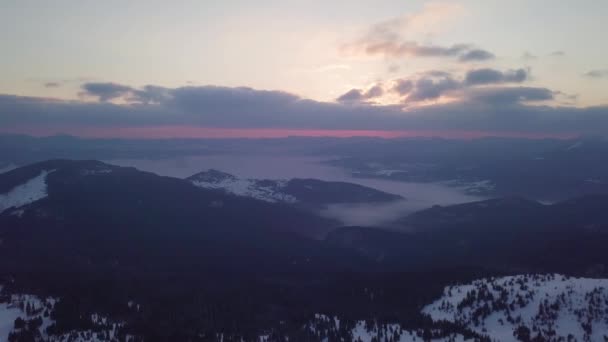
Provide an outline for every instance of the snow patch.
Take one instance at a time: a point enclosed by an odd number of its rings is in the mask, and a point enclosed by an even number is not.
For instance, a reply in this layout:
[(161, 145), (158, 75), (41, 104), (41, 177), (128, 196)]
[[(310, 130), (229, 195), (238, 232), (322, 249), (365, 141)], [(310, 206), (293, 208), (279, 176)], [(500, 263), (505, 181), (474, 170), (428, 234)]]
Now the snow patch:
[[(354, 328), (348, 329), (352, 341), (369, 342), (377, 341), (380, 342), (403, 342), (424, 341), (422, 331), (411, 331), (403, 329), (400, 324), (378, 324), (372, 321), (368, 322), (360, 320), (354, 323)], [(340, 334), (340, 320), (336, 317), (331, 317), (321, 314), (316, 314), (314, 320), (307, 324), (306, 328), (320, 341), (334, 341)], [(465, 341), (464, 336), (457, 334), (451, 334), (450, 336), (439, 338), (434, 338), (429, 341), (442, 342), (452, 341), (456, 342)]]
[(88, 169), (82, 170), (81, 174), (85, 176), (92, 175), (100, 175), (107, 174), (113, 172), (113, 170), (109, 168), (100, 168), (98, 169)]
[(388, 170), (378, 170), (373, 173), (376, 175), (381, 176), (385, 176), (389, 177), (395, 174), (402, 173), (406, 173), (407, 171), (395, 169), (395, 170), (390, 169)]
[(218, 171), (211, 170), (206, 173), (196, 176), (190, 180), (192, 184), (200, 188), (213, 189), (219, 189), (234, 195), (253, 198), (264, 201), (274, 203), (278, 202), (293, 203), (298, 202), (294, 196), (287, 194), (282, 191), (287, 185), (288, 180), (264, 180), (246, 179), (238, 178), (232, 175), (218, 172)]
[[(23, 294), (1, 295), (0, 312), (0, 341), (6, 341), (11, 333), (17, 335), (26, 331), (36, 331), (37, 341), (56, 342), (65, 342), (69, 341), (76, 342), (113, 341), (118, 341), (118, 330), (123, 327), (125, 323), (119, 322), (115, 322), (106, 317), (95, 313), (90, 315), (90, 320), (94, 327), (92, 330), (74, 330), (61, 335), (49, 335), (46, 329), (55, 323), (50, 314), (59, 300), (51, 297), (47, 298), (41, 298), (35, 295)], [(135, 340), (135, 336), (128, 336), (126, 341)], [(16, 326), (17, 318), (21, 322), (20, 326)]]
[(49, 171), (44, 170), (37, 176), (29, 180), (25, 183), (17, 186), (8, 192), (0, 195), (0, 213), (11, 207), (19, 208), (44, 198), (48, 195), (47, 192), (46, 176), (55, 170)]
[(6, 173), (17, 168), (17, 165), (11, 163), (2, 167), (0, 167), (0, 174)]
[(580, 142), (577, 142), (571, 145), (566, 148), (566, 151), (568, 151), (579, 148), (583, 145), (583, 143), (579, 141)]

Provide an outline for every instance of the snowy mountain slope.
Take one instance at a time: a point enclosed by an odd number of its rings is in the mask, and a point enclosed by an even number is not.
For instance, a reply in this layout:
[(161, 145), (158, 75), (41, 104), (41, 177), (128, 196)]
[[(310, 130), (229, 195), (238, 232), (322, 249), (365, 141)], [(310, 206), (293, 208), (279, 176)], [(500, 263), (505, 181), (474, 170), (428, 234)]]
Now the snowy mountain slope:
[[(34, 341), (57, 342), (71, 341), (76, 342), (111, 341), (118, 341), (120, 328), (125, 324), (112, 321), (106, 317), (96, 314), (91, 314), (89, 318), (91, 330), (74, 330), (58, 332), (52, 317), (52, 313), (59, 299), (53, 298), (41, 298), (35, 295), (19, 294), (3, 295), (0, 304), (0, 341)], [(120, 335), (127, 341), (133, 340), (133, 336), (129, 336), (124, 333)], [(127, 308), (131, 309), (128, 303)]]
[(305, 327), (320, 341), (331, 341), (348, 336), (347, 340), (368, 342), (375, 341), (381, 342), (438, 341), (495, 341), (499, 342), (522, 341), (608, 341), (608, 279), (574, 278), (557, 274), (533, 275), (528, 274), (495, 278), (479, 279), (467, 284), (448, 286), (444, 289), (443, 296), (422, 308), (421, 313), (432, 319), (434, 326), (430, 328), (405, 329), (398, 323), (389, 323), (379, 324), (376, 320), (347, 321), (321, 314), (317, 314)]
[(339, 203), (385, 202), (403, 199), (399, 196), (386, 193), (370, 188), (351, 183), (339, 182), (332, 182), (310, 179), (271, 180), (243, 179), (221, 171), (211, 169), (192, 176), (186, 179), (196, 186), (209, 189), (219, 189), (234, 195), (253, 198), (273, 203), (305, 204), (320, 205)]
[(42, 170), (39, 175), (15, 187), (11, 190), (3, 194), (0, 194), (0, 213), (11, 207), (18, 208), (39, 200), (47, 196), (46, 176), (53, 171)]
[(427, 314), (435, 321), (444, 320), (462, 324), (481, 334), (487, 335), (494, 341), (508, 341), (527, 340), (539, 336), (540, 340), (589, 341), (603, 341), (608, 339), (608, 279), (597, 279), (575, 278), (552, 274), (548, 275), (522, 275), (478, 280), (469, 284), (445, 287), (443, 296), (431, 304), (423, 308), (423, 313)]
[(188, 178), (194, 185), (202, 188), (213, 189), (221, 189), (227, 192), (238, 196), (249, 197), (273, 203), (279, 202), (292, 203), (297, 202), (296, 198), (283, 192), (287, 181), (283, 180), (271, 181), (238, 178), (230, 174), (211, 169), (205, 172), (202, 172)]
[(448, 334), (444, 337), (427, 337), (422, 330), (412, 331), (403, 329), (399, 324), (380, 324), (363, 321), (357, 321), (346, 326), (339, 318), (335, 317), (332, 318), (322, 314), (316, 314), (313, 320), (307, 324), (305, 328), (310, 332), (315, 339), (328, 342), (338, 340), (347, 336), (351, 341), (364, 342), (371, 342), (375, 341), (382, 342), (408, 342), (419, 341), (421, 342), (426, 340), (436, 342), (458, 342), (466, 340), (464, 336), (460, 334)]
[(0, 174), (5, 173), (17, 168), (18, 167), (14, 164), (10, 163), (8, 164), (3, 165), (5, 166), (0, 166)]

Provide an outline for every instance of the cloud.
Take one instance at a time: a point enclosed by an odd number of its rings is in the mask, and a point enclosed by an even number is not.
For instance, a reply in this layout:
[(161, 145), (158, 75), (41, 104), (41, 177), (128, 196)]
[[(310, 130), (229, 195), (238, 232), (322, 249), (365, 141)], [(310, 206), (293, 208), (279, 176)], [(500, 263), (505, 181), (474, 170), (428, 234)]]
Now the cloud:
[(44, 87), (49, 88), (57, 88), (61, 86), (62, 85), (58, 82), (46, 82), (45, 84), (44, 82)]
[(437, 99), (445, 93), (454, 90), (461, 88), (462, 87), (462, 83), (449, 77), (445, 77), (440, 79), (425, 78), (424, 77), (416, 81), (414, 89), (408, 94), (407, 101), (421, 101)]
[(466, 73), (465, 82), (468, 85), (482, 85), (486, 84), (509, 83), (520, 83), (525, 81), (528, 77), (528, 72), (524, 69), (509, 70), (505, 72), (502, 72), (498, 70), (487, 68), (472, 70)]
[(130, 91), (130, 95), (131, 95), (128, 99), (129, 102), (140, 102), (146, 104), (158, 104), (170, 99), (171, 95), (171, 90), (167, 88), (158, 86), (150, 85), (145, 85), (142, 90), (132, 89)]
[(480, 49), (474, 49), (466, 51), (458, 56), (458, 59), (463, 62), (478, 61), (484, 61), (492, 59), (496, 58), (495, 57), (495, 55), (488, 51)]
[(369, 89), (368, 90), (365, 95), (368, 98), (374, 98), (379, 97), (383, 95), (384, 91), (381, 85), (380, 86), (379, 84), (374, 86)]
[(122, 97), (132, 92), (133, 88), (126, 86), (114, 83), (86, 83), (82, 85), (82, 95), (96, 97), (103, 102)]
[(337, 98), (337, 101), (342, 103), (359, 102), (363, 100), (364, 98), (362, 91), (359, 89), (352, 89)]
[(450, 46), (445, 46), (429, 44), (420, 44), (415, 40), (407, 37), (409, 32), (417, 32), (438, 26), (441, 22), (461, 11), (461, 6), (447, 3), (443, 4), (434, 4), (425, 6), (421, 12), (391, 19), (372, 25), (364, 34), (350, 43), (342, 45), (342, 50), (355, 54), (363, 54), (373, 56), (381, 56), (390, 58), (411, 57), (434, 57), (453, 58), (461, 62), (480, 61), (486, 61), (495, 57), (493, 53), (476, 47), (470, 44), (454, 44)]
[(523, 53), (521, 57), (523, 60), (530, 61), (538, 59), (538, 56), (535, 55), (527, 51)]
[(402, 97), (404, 103), (434, 100), (446, 95), (452, 95), (452, 97), (465, 98), (471, 98), (469, 95), (473, 93), (469, 88), (490, 85), (494, 85), (510, 83), (523, 83), (528, 77), (528, 71), (524, 69), (519, 69), (503, 71), (487, 68), (474, 69), (467, 72), (463, 79), (456, 78), (452, 73), (440, 70), (430, 70), (417, 75), (414, 79), (399, 79), (393, 80), (392, 92), (397, 94)]
[(585, 77), (597, 79), (602, 78), (608, 78), (608, 69), (597, 69), (595, 70), (591, 70), (585, 73), (584, 75)]
[(461, 62), (482, 61), (493, 59), (495, 56), (489, 51), (478, 49), (471, 45), (467, 44), (456, 44), (448, 47), (435, 45), (422, 45), (414, 41), (378, 40), (374, 40), (366, 41), (362, 40), (357, 43), (350, 45), (349, 48), (357, 52), (363, 52), (368, 55), (379, 55), (390, 58), (409, 57), (435, 57), (454, 58)]
[(344, 103), (361, 103), (381, 96), (384, 94), (384, 90), (381, 84), (377, 84), (369, 88), (366, 92), (359, 89), (352, 89), (347, 92), (336, 99), (337, 102)]
[(387, 71), (390, 73), (395, 73), (399, 71), (400, 70), (400, 66), (396, 64), (392, 64), (388, 66)]
[[(407, 130), (511, 132), (539, 132), (549, 134), (569, 133), (586, 134), (608, 134), (608, 106), (580, 108), (566, 106), (548, 105), (559, 93), (546, 88), (498, 86), (484, 87), (464, 87), (458, 80), (440, 79), (422, 75), (421, 80), (412, 81), (415, 87), (406, 95), (418, 98), (431, 98), (437, 94), (437, 89), (454, 95), (454, 101), (415, 107), (404, 107), (400, 105), (369, 105), (364, 103), (354, 106), (346, 104), (314, 101), (281, 91), (267, 91), (241, 87), (193, 86), (173, 88), (154, 86), (135, 88), (125, 86), (112, 88), (130, 89), (118, 103), (101, 99), (97, 102), (51, 100), (47, 98), (23, 97), (8, 95), (0, 95), (0, 127), (5, 131), (22, 127), (76, 127), (74, 133), (78, 133), (77, 127), (144, 127), (175, 126), (217, 128), (252, 129), (261, 128), (349, 130)], [(139, 92), (139, 97), (134, 98), (134, 94)], [(131, 102), (122, 102), (129, 97)]]
[(394, 81), (394, 85), (392, 89), (392, 91), (400, 95), (404, 96), (409, 94), (415, 87), (414, 82), (411, 80), (403, 79), (399, 79)]
[(466, 94), (467, 99), (470, 101), (498, 106), (508, 104), (514, 104), (524, 102), (548, 101), (554, 99), (554, 92), (546, 88), (528, 87), (491, 87), (489, 88), (477, 88), (469, 90)]
[(561, 50), (556, 50), (558, 51), (554, 51), (549, 54), (549, 56), (558, 57), (562, 57), (566, 55), (566, 53), (565, 52)]

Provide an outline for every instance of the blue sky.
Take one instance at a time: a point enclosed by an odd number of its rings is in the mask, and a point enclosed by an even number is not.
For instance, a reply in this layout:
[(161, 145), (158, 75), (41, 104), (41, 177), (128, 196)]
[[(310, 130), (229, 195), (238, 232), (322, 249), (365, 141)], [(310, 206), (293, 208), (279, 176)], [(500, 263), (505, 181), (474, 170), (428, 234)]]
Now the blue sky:
[[(109, 83), (139, 89), (147, 85), (170, 88), (217, 86), (231, 88), (244, 86), (255, 89), (285, 92), (325, 104), (363, 105), (377, 108), (400, 106), (402, 111), (445, 105), (479, 98), (479, 93), (499, 91), (498, 87), (543, 88), (552, 92), (550, 97), (532, 99), (536, 105), (582, 109), (608, 105), (608, 46), (601, 35), (607, 31), (608, 1), (523, 1), (468, 0), (454, 1), (204, 1), (184, 0), (177, 3), (165, 1), (55, 1), (5, 0), (0, 5), (0, 36), (3, 46), (0, 62), (0, 94), (89, 102), (102, 100), (98, 95), (87, 90), (83, 85)], [(465, 82), (468, 73), (477, 70), (493, 71), (495, 77), (485, 83), (472, 86)], [(124, 93), (99, 102), (120, 106), (132, 105)], [(408, 92), (394, 92), (395, 85), (413, 83)], [(507, 76), (517, 71), (525, 72), (525, 79), (515, 81)], [(529, 106), (527, 94), (519, 101)], [(289, 128), (300, 128), (288, 122)], [(190, 125), (186, 121), (173, 124)]]

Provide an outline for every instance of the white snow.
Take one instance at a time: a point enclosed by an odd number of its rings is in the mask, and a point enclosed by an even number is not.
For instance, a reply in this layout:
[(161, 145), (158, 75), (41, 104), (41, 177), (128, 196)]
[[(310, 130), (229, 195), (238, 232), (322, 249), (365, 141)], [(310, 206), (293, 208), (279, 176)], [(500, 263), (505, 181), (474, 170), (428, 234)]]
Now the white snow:
[(47, 189), (46, 178), (49, 173), (54, 172), (44, 170), (37, 176), (29, 180), (23, 184), (17, 186), (8, 192), (0, 195), (0, 214), (7, 209), (13, 207), (18, 208), (34, 202), (44, 198), (47, 196)]
[(571, 145), (566, 148), (566, 151), (568, 151), (579, 148), (583, 145), (583, 142), (578, 141)]
[[(495, 341), (517, 341), (513, 332), (520, 326), (529, 327), (532, 337), (539, 333), (546, 337), (554, 331), (555, 337), (567, 338), (570, 333), (579, 341), (603, 341), (604, 336), (608, 336), (608, 279), (571, 278), (560, 275), (520, 275), (498, 278), (476, 280), (470, 284), (446, 287), (443, 296), (423, 309), (423, 313), (427, 314), (434, 320), (444, 320), (463, 323), (471, 329), (481, 334), (486, 334)], [(591, 328), (586, 333), (584, 325)]]
[[(42, 320), (42, 324), (38, 329), (42, 340), (50, 342), (89, 342), (106, 341), (108, 336), (112, 341), (116, 336), (117, 330), (124, 325), (124, 323), (111, 321), (106, 317), (96, 314), (91, 314), (91, 322), (96, 326), (95, 331), (91, 330), (81, 331), (71, 331), (62, 335), (48, 335), (45, 330), (55, 322), (50, 317), (44, 314), (50, 312), (57, 301), (56, 297), (42, 298), (33, 295), (23, 294), (13, 295), (9, 297), (7, 302), (0, 304), (0, 341), (7, 341), (9, 333), (15, 331), (14, 324), (15, 320), (19, 317), (25, 320), (31, 320), (40, 317)], [(26, 310), (29, 306), (30, 310)]]
[[(417, 332), (405, 330), (398, 324), (383, 324), (381, 325), (374, 323), (370, 326), (366, 325), (366, 321), (357, 321), (354, 328), (351, 331), (352, 341), (370, 342), (374, 341), (383, 342), (391, 341), (398, 342), (411, 342), (415, 341), (422, 342), (422, 331)], [(320, 337), (324, 329), (327, 336), (329, 326), (332, 331), (338, 331), (340, 328), (340, 320), (336, 317), (330, 318), (329, 316), (321, 314), (316, 314), (314, 321), (309, 323), (306, 328), (319, 337)], [(464, 336), (455, 334), (445, 338), (431, 339), (435, 342), (445, 342), (450, 341), (459, 342), (464, 341)], [(396, 335), (398, 335), (399, 339), (395, 339)], [(332, 342), (326, 339), (325, 342)]]
[(0, 340), (4, 340), (7, 339), (9, 334), (12, 330), (14, 325), (14, 321), (22, 314), (21, 308), (16, 307), (9, 303), (2, 303), (0, 306)]
[[(574, 278), (556, 274), (547, 275), (522, 275), (476, 280), (468, 284), (449, 286), (445, 288), (442, 297), (422, 309), (422, 313), (429, 315), (435, 321), (448, 321), (458, 323), (492, 340), (501, 342), (518, 341), (513, 333), (520, 327), (528, 327), (532, 338), (540, 334), (540, 340), (570, 341), (569, 334), (577, 341), (608, 341), (608, 279)], [(421, 331), (410, 331), (402, 329), (399, 324), (382, 324), (357, 321), (352, 331), (353, 340), (359, 339), (364, 342), (379, 341), (387, 341), (399, 331), (399, 342), (422, 341)], [(332, 318), (318, 313), (306, 327), (317, 336), (328, 335), (328, 331), (338, 331), (341, 321), (336, 317)], [(453, 335), (436, 341), (464, 341), (463, 335)]]
[[(253, 179), (243, 179), (232, 176), (214, 180), (191, 180), (192, 184), (198, 187), (210, 189), (220, 189), (234, 195), (253, 198), (264, 201), (274, 203), (279, 202), (294, 203), (298, 201), (295, 197), (280, 191), (286, 187), (288, 181), (286, 180), (261, 181)], [(271, 183), (268, 185), (262, 185), (267, 182)]]
[(0, 167), (0, 174), (6, 173), (17, 168), (17, 165), (11, 163), (2, 167)]
[(100, 168), (96, 169), (83, 169), (81, 173), (86, 176), (89, 175), (98, 175), (107, 174), (112, 172), (112, 169), (108, 168)]
[(407, 172), (407, 171), (395, 169), (390, 169), (386, 170), (378, 170), (373, 173), (380, 176), (387, 176), (389, 177), (397, 173), (403, 173)]
[[(56, 302), (56, 298), (50, 298), (42, 299), (34, 295), (22, 294), (17, 295), (11, 295), (6, 303), (0, 304), (0, 340), (4, 341), (8, 336), (10, 332), (14, 331), (14, 323), (17, 318), (20, 317), (25, 320), (30, 320), (40, 317), (42, 320), (42, 324), (39, 329), (43, 334), (46, 330), (46, 328), (52, 324), (52, 322), (49, 317), (45, 317), (44, 312), (52, 307)], [(26, 312), (25, 308), (29, 307), (31, 308), (31, 312)]]

